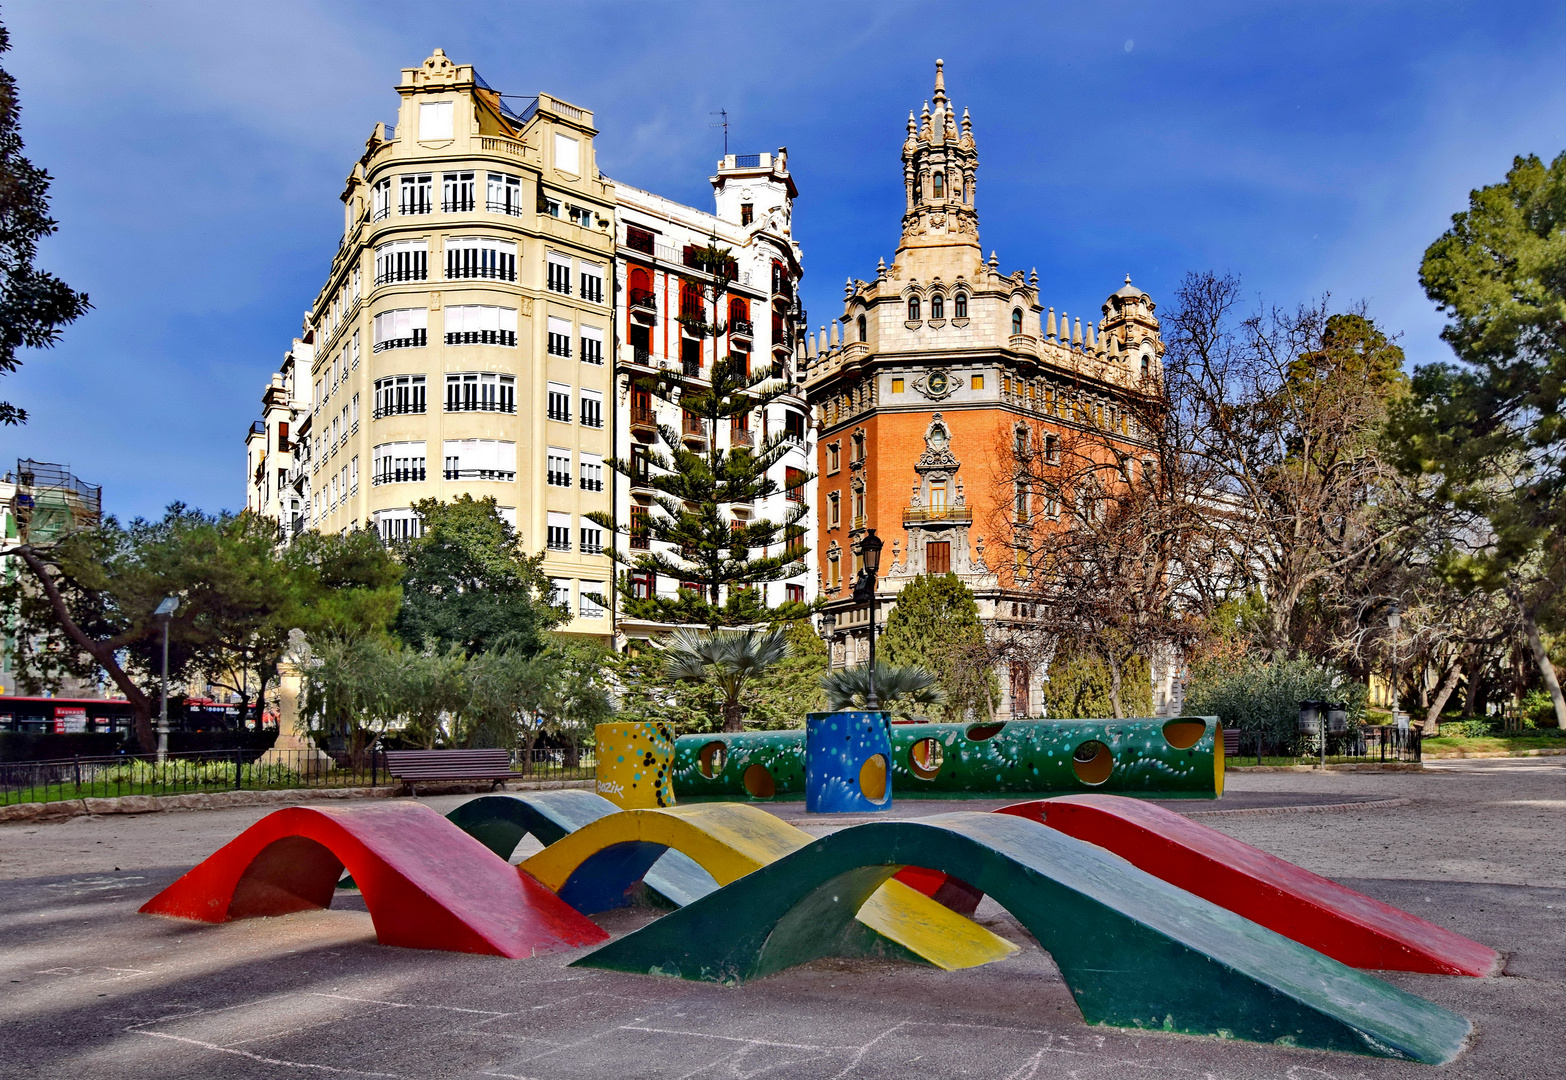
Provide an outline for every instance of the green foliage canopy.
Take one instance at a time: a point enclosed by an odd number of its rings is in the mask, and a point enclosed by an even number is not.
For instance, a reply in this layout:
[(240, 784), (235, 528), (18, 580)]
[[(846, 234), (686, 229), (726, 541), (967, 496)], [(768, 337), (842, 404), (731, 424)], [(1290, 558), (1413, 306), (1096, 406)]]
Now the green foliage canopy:
[(987, 712), (999, 689), (993, 672), (983, 658), (984, 636), (974, 595), (956, 574), (920, 575), (901, 589), (878, 642), (888, 664), (897, 667), (922, 667), (933, 673), (945, 699), (941, 707), (943, 720), (956, 721)]
[(543, 556), (523, 553), (514, 529), (500, 517), (494, 497), (476, 500), (466, 493), (450, 503), (428, 498), (413, 504), (423, 523), (423, 535), (402, 545), (399, 554), (404, 570), (402, 607), (397, 618), (397, 632), (410, 647), (444, 650), (455, 645), (471, 655), (491, 651), (517, 651), (529, 656), (542, 648), (544, 633), (570, 618), (567, 612), (549, 603), (550, 586), (542, 568)]

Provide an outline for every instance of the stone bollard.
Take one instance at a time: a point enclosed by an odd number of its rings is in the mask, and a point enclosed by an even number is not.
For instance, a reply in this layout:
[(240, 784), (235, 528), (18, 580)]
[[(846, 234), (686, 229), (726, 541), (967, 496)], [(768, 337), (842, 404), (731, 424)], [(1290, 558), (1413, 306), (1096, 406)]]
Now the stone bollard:
[(596, 791), (623, 809), (647, 809), (675, 805), (671, 771), (674, 749), (674, 738), (668, 726), (654, 723), (600, 724), (595, 727)]
[(806, 723), (805, 754), (806, 810), (818, 813), (879, 811), (892, 806), (889, 721), (887, 714), (879, 712), (846, 711), (809, 714)]

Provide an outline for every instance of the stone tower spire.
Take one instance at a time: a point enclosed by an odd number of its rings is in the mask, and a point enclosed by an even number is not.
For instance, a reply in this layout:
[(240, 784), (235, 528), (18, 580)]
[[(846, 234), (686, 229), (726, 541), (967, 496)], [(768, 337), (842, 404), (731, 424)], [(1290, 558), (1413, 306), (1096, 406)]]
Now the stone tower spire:
[(896, 261), (907, 275), (927, 280), (938, 275), (950, 280), (962, 274), (972, 279), (982, 263), (975, 198), (975, 180), (978, 162), (969, 118), (965, 109), (960, 123), (947, 95), (943, 61), (937, 60), (933, 93), (921, 112), (917, 124), (911, 121), (903, 155), (907, 201)]

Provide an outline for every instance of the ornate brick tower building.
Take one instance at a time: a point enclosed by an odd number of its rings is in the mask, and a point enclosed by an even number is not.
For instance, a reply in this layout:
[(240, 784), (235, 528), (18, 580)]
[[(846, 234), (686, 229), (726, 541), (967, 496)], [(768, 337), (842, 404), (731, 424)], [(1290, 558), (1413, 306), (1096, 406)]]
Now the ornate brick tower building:
[[(1049, 527), (1059, 508), (1013, 484), (1009, 449), (1017, 438), (1090, 425), (1136, 439), (1117, 404), (1145, 374), (1157, 378), (1162, 347), (1152, 300), (1129, 283), (1106, 300), (1098, 323), (1043, 312), (1035, 274), (1001, 273), (995, 252), (986, 261), (979, 243), (976, 182), (978, 155), (967, 111), (959, 117), (946, 95), (942, 62), (937, 60), (933, 95), (917, 119), (911, 112), (902, 153), (906, 194), (901, 239), (890, 267), (882, 261), (872, 281), (849, 281), (840, 323), (804, 345), (807, 395), (819, 421), (816, 549), (823, 591), (837, 626), (830, 650), (833, 665), (861, 663), (867, 656), (869, 612), (851, 599), (860, 539), (872, 527), (886, 544), (878, 595), (882, 625), (901, 587), (921, 573), (955, 573), (974, 591), (988, 634), (1002, 634), (1030, 618), (1033, 599), (1011, 562), (1018, 532)], [(1013, 663), (1001, 675), (1000, 718), (1041, 715), (1044, 672)]]

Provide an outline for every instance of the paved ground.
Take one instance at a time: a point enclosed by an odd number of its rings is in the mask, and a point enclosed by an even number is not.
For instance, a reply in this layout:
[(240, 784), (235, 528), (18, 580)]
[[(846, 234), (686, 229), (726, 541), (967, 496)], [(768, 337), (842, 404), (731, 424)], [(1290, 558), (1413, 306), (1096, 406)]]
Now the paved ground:
[[(1046, 954), (1004, 912), (987, 902), (979, 916), (1025, 948), (1007, 961), (958, 974), (881, 962), (821, 962), (736, 989), (568, 968), (572, 956), (515, 961), (380, 948), (361, 903), (345, 894), (331, 910), (215, 927), (136, 915), (139, 903), (267, 811), (252, 809), (71, 820), (57, 824), (0, 826), (0, 1076), (110, 1078), (393, 1076), (397, 1077), (674, 1078), (1137, 1077), (1317, 1080), (1430, 1075), (1547, 1080), (1566, 1069), (1566, 760), (1459, 761), (1417, 774), (1230, 774), (1229, 807), (1408, 799), (1407, 804), (1368, 810), (1207, 817), (1217, 828), (1508, 952), (1506, 974), (1485, 980), (1393, 975), (1391, 981), (1469, 1016), (1480, 1030), (1472, 1051), (1441, 1071), (1389, 1061), (1085, 1026)], [(601, 921), (614, 934), (640, 925), (651, 913), (627, 909)], [(989, 808), (988, 804), (920, 802), (900, 813)], [(443, 811), (465, 796), (425, 800)], [(808, 819), (798, 823), (818, 833), (832, 826)], [(1199, 812), (1214, 804), (1170, 804)]]

